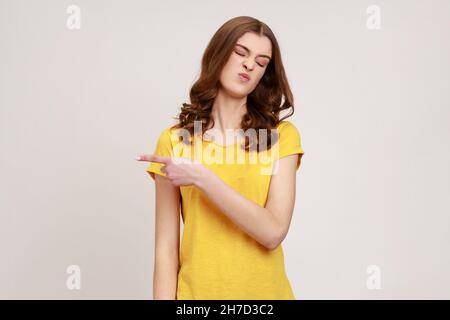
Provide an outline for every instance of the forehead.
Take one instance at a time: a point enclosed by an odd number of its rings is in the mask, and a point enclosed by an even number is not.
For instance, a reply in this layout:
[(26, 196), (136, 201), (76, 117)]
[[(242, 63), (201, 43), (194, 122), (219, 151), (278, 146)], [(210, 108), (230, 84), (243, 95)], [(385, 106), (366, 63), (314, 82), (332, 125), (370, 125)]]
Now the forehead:
[(272, 51), (272, 47), (271, 42), (269, 38), (265, 36), (261, 36), (255, 33), (251, 32), (247, 32), (238, 39), (237, 44), (241, 44), (248, 48), (252, 53), (259, 54), (263, 54), (271, 56)]

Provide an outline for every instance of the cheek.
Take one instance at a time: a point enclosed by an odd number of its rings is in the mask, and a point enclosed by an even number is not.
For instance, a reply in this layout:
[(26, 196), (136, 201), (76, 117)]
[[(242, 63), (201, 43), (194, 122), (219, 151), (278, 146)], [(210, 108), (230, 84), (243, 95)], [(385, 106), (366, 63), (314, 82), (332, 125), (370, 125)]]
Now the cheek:
[(229, 59), (228, 62), (229, 65), (238, 66), (242, 65), (242, 62), (243, 58), (236, 54), (232, 54)]
[(231, 57), (227, 62), (223, 68), (222, 73), (222, 77), (224, 77), (226, 78), (230, 77), (234, 70), (237, 70), (236, 67), (238, 64), (238, 62), (235, 58)]
[(254, 86), (256, 87), (264, 75), (264, 71), (266, 70), (263, 70), (259, 71), (260, 72), (254, 74)]
[(221, 74), (221, 79), (223, 82), (232, 83), (236, 82), (238, 80), (237, 75), (238, 72), (242, 71), (241, 63), (238, 59), (234, 58), (230, 58), (227, 63), (224, 67)]
[(232, 56), (228, 61), (225, 67), (227, 71), (231, 74), (235, 73), (241, 70), (242, 70), (242, 61), (237, 57)]

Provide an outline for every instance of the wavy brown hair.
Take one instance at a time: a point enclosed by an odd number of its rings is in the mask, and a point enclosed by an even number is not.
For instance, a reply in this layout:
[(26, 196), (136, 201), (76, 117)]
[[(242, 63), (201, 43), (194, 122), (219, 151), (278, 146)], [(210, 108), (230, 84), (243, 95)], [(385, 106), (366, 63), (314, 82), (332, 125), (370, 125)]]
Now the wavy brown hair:
[[(283, 120), (289, 117), (294, 113), (293, 96), (283, 67), (279, 45), (271, 29), (264, 23), (252, 17), (246, 16), (239, 16), (229, 20), (218, 29), (209, 42), (202, 58), (200, 75), (198, 79), (193, 85), (190, 91), (190, 104), (184, 103), (179, 114), (176, 118), (179, 122), (170, 128), (182, 128), (188, 130), (192, 138), (194, 134), (194, 121), (202, 121), (202, 136), (205, 131), (214, 126), (214, 121), (211, 115), (213, 103), (219, 88), (219, 79), (221, 71), (227, 62), (233, 50), (238, 39), (247, 32), (252, 32), (269, 38), (272, 45), (272, 57), (263, 76), (256, 87), (247, 97), (247, 113), (242, 117), (241, 126), (244, 132), (251, 127), (257, 131), (265, 128), (270, 133)], [(278, 139), (278, 135), (275, 136), (268, 134), (266, 143), (260, 145), (259, 135), (256, 135), (257, 150), (270, 149), (273, 143)], [(250, 139), (246, 135), (243, 148), (249, 151)], [(281, 119), (279, 117), (281, 111), (290, 108), (291, 112)]]

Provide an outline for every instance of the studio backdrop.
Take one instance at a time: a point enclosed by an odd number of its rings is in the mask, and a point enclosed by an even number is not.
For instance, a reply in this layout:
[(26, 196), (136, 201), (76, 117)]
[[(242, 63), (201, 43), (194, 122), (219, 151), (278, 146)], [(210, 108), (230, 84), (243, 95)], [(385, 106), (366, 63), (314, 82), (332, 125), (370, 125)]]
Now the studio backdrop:
[(305, 152), (297, 176), (296, 201), (289, 233), (283, 243), (287, 273), (297, 299), (389, 299), (450, 298), (450, 166), (450, 2), (446, 0), (420, 1), (366, 1), (362, 0), (278, 1), (99, 1), (50, 1), (0, 0), (0, 299), (151, 299), (154, 251), (155, 185), (146, 171), (148, 164), (133, 160), (135, 155), (153, 153), (160, 131), (173, 124), (182, 104), (189, 101), (189, 90), (199, 74), (201, 58), (207, 43), (219, 26), (234, 16), (249, 15), (269, 24), (278, 39), (287, 76), (294, 95), (295, 114), (289, 119), (299, 130)]

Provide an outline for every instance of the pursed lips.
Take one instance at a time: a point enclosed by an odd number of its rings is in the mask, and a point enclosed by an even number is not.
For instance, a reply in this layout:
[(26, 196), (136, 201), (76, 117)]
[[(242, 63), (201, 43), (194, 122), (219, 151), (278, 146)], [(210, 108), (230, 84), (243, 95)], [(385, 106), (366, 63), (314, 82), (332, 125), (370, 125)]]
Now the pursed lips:
[(239, 73), (239, 76), (242, 78), (246, 79), (247, 81), (251, 79), (250, 78), (248, 74), (243, 73)]

